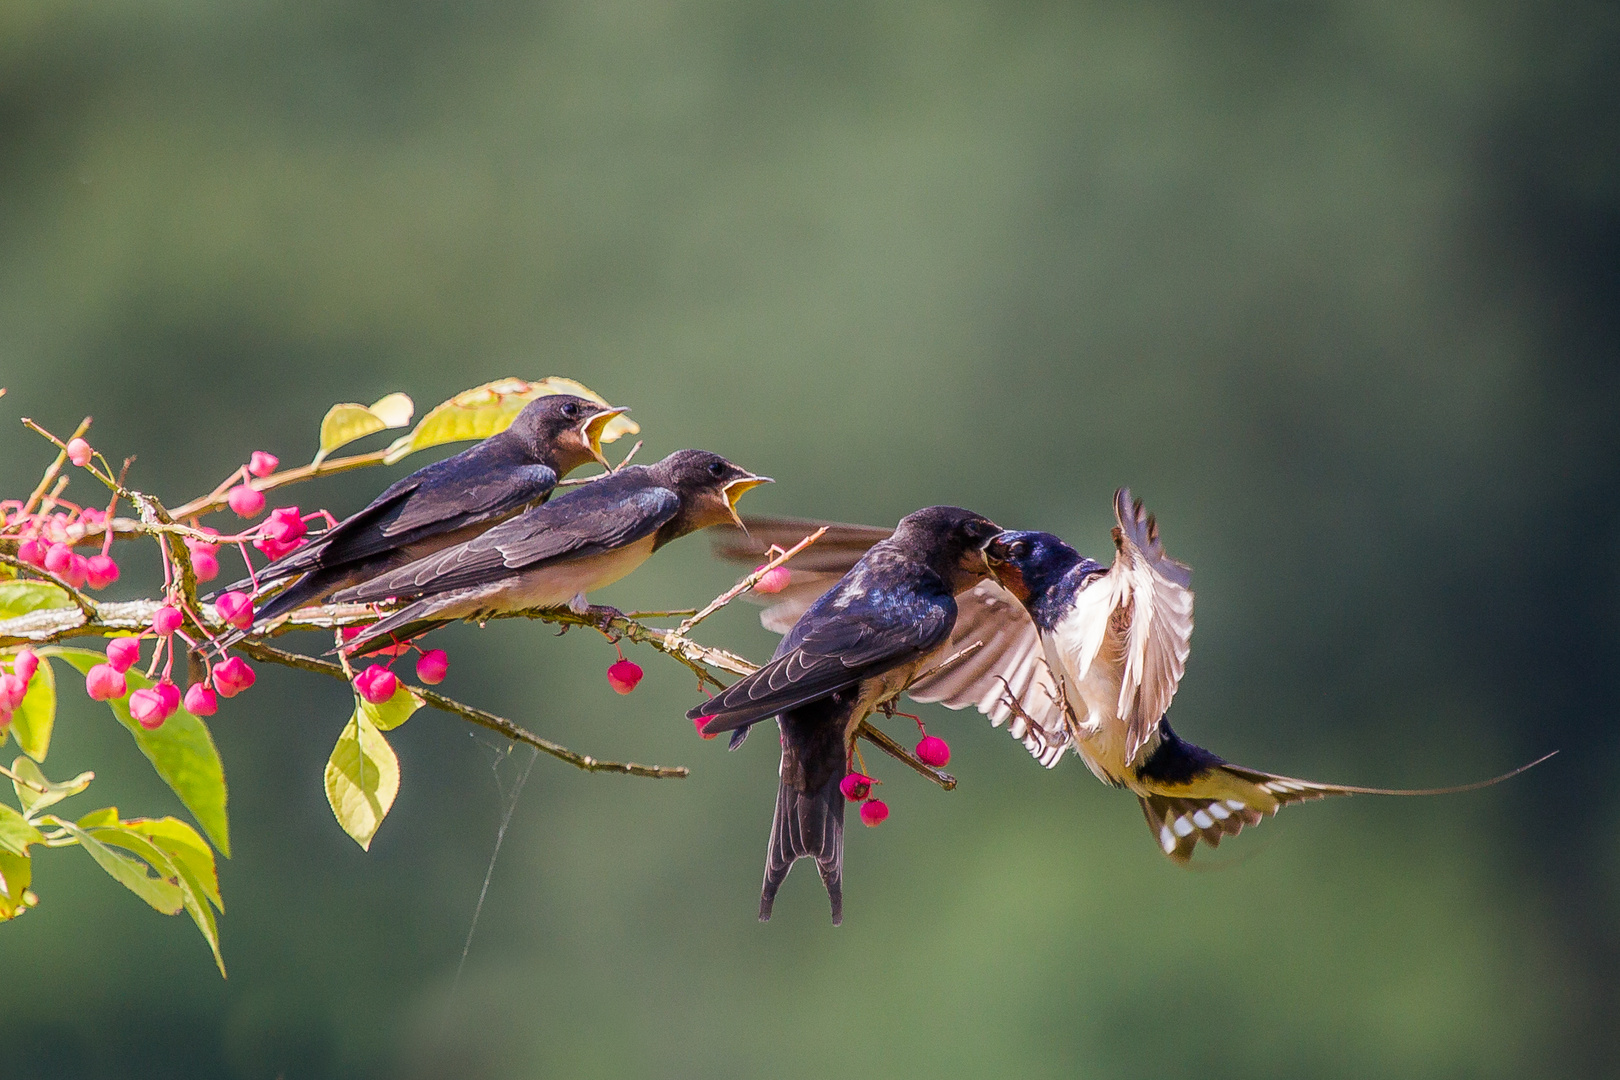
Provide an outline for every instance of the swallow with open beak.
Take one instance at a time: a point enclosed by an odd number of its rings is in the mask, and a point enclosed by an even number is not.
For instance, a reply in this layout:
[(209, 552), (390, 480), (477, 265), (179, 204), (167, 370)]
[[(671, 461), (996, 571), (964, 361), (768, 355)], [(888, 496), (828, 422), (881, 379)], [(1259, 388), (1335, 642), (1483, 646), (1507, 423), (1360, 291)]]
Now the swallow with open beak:
[(476, 537), (334, 594), (337, 602), (376, 602), (398, 599), (412, 602), (369, 627), (344, 647), (346, 652), (360, 652), (389, 639), (402, 641), (451, 621), (508, 611), (567, 606), (579, 613), (588, 610), (587, 594), (625, 577), (668, 542), (715, 524), (739, 521), (735, 505), (743, 493), (771, 479), (748, 472), (714, 453), (683, 449), (650, 466), (628, 466), (500, 523)]
[(984, 551), (992, 574), (1026, 609), (1036, 629), (1076, 753), (1100, 780), (1136, 793), (1151, 832), (1164, 853), (1177, 862), (1187, 863), (1200, 840), (1211, 847), (1291, 803), (1352, 794), (1421, 795), (1456, 793), (1495, 784), (1539, 763), (1533, 762), (1500, 777), (1459, 787), (1423, 790), (1382, 789), (1318, 783), (1236, 766), (1176, 735), (1165, 718), (1189, 657), (1193, 604), (1189, 568), (1165, 555), (1154, 518), (1123, 487), (1115, 495), (1114, 561), (1107, 569), (1052, 534), (1040, 532), (1005, 532), (991, 541)]
[[(258, 573), (258, 591), (289, 583), (259, 607), (254, 620), (257, 626), (410, 562), (472, 538), (493, 525), (549, 498), (562, 476), (592, 460), (610, 468), (600, 446), (605, 426), (628, 408), (609, 407), (571, 394), (552, 394), (532, 400), (504, 430), (451, 457), (424, 467), (392, 485), (363, 509)], [(232, 589), (252, 588), (250, 580), (229, 585)]]
[(844, 798), (841, 789), (860, 722), (934, 663), (949, 645), (958, 614), (956, 598), (984, 579), (989, 571), (981, 549), (1000, 529), (984, 517), (956, 507), (935, 506), (907, 515), (890, 536), (869, 548), (839, 582), (807, 608), (781, 642), (771, 662), (687, 713), (690, 719), (709, 717), (704, 733), (741, 730), (775, 716), (781, 731), (780, 783), (770, 835), (759, 916), (768, 920), (780, 885), (797, 859), (814, 858), (830, 900), (833, 924), (841, 923)]

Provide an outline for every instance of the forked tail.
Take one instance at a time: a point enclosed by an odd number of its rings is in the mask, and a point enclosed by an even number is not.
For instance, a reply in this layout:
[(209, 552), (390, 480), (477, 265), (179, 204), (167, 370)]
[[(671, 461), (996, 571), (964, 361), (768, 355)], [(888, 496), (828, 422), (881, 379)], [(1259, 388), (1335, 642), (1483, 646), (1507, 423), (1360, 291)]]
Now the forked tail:
[(769, 920), (777, 891), (794, 863), (801, 858), (815, 858), (830, 901), (833, 925), (841, 924), (842, 910), (841, 888), (845, 799), (839, 788), (842, 770), (838, 774), (817, 790), (808, 792), (797, 791), (784, 780), (779, 786), (768, 850), (759, 915), (761, 921)]

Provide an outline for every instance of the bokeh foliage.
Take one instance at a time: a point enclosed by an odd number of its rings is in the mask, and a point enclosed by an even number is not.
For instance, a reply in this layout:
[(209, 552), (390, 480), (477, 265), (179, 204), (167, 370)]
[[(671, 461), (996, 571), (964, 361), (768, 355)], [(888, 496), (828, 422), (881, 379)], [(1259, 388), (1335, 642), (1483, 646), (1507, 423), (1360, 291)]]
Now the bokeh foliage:
[[(1444, 801), (1351, 801), (1290, 809), (1189, 874), (1164, 864), (1129, 800), (1069, 761), (1049, 775), (974, 718), (931, 712), (963, 784), (948, 796), (894, 771), (889, 823), (850, 838), (846, 926), (831, 930), (814, 874), (794, 874), (769, 926), (752, 921), (776, 764), (768, 736), (729, 756), (685, 725), (691, 676), (656, 656), (634, 696), (611, 694), (602, 641), (509, 622), (443, 633), (454, 662), (448, 687), (584, 752), (695, 766), (685, 782), (593, 777), (541, 760), (518, 807), (459, 990), (450, 988), (501, 807), (487, 738), (426, 714), (393, 736), (406, 782), (368, 855), (331, 822), (321, 768), (350, 711), (343, 686), (276, 670), (212, 723), (232, 788), (225, 985), (182, 920), (155, 918), (87, 864), (46, 863), (52, 904), (0, 929), (0, 967), (30, 982), (8, 1010), (5, 1067), (13, 1076), (823, 1076), (828, 1075), (1589, 1076), (1613, 1067), (1620, 874), (1614, 793), (1620, 474), (1620, 162), (1615, 159), (1620, 26), (1611, 6), (1579, 3), (1082, 4), (61, 2), (0, 8), (0, 375), (5, 407), (63, 431), (92, 411), (97, 445), (140, 455), (132, 481), (170, 497), (205, 490), (252, 448), (308, 456), (325, 406), (405, 390), (424, 403), (498, 376), (569, 375), (635, 410), (652, 456), (695, 444), (780, 479), (751, 508), (885, 523), (926, 502), (953, 501), (1104, 553), (1110, 491), (1126, 482), (1159, 513), (1170, 551), (1194, 565), (1200, 629), (1175, 713), (1178, 731), (1253, 766), (1350, 783), (1434, 784), (1482, 777), (1557, 746), (1566, 753), (1508, 786)], [(51, 749), (56, 774), (94, 758), (103, 802), (180, 809), (145, 765), (95, 704), (64, 694)], [(699, 604), (731, 580), (689, 539), (603, 596), (626, 607)], [(369, 469), (288, 496), (349, 512), (386, 478)], [(38, 440), (0, 425), (0, 491), (32, 483)], [(704, 626), (709, 638), (761, 657), (773, 643), (740, 604)]]

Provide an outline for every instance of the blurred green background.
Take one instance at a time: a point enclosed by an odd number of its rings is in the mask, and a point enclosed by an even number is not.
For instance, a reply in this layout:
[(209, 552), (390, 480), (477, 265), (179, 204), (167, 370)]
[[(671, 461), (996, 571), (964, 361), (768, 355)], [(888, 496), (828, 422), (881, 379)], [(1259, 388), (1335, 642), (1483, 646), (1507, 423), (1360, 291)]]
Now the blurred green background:
[[(745, 508), (880, 523), (943, 500), (1107, 554), (1110, 492), (1127, 483), (1157, 511), (1170, 551), (1194, 566), (1200, 629), (1174, 714), (1180, 732), (1245, 765), (1350, 784), (1431, 785), (1475, 780), (1561, 747), (1549, 764), (1491, 791), (1433, 800), (1348, 800), (1293, 808), (1182, 871), (1159, 855), (1130, 796), (1101, 787), (1072, 757), (1049, 773), (977, 716), (927, 710), (962, 784), (948, 795), (887, 764), (889, 823), (849, 834), (845, 926), (831, 929), (816, 875), (800, 866), (765, 926), (754, 919), (775, 775), (775, 741), (700, 742), (680, 714), (696, 697), (685, 669), (638, 648), (648, 679), (632, 697), (610, 692), (601, 638), (510, 622), (448, 630), (449, 690), (589, 754), (694, 767), (684, 782), (588, 776), (541, 758), (518, 804), (459, 988), (454, 975), (508, 788), (529, 756), (432, 712), (395, 733), (404, 788), (369, 855), (342, 834), (324, 804), (320, 768), (349, 711), (342, 685), (274, 669), (212, 722), (230, 780), (235, 857), (223, 866), (225, 983), (189, 922), (158, 917), (72, 851), (37, 858), (38, 910), (0, 929), (7, 993), (0, 1073), (10, 1078), (1095, 1076), (1308, 1077), (1612, 1076), (1620, 995), (1620, 804), (1614, 793), (1620, 474), (1620, 20), (1613, 5), (1585, 3), (940, 3), (78, 2), (0, 5), (0, 457), (0, 492), (25, 492), (47, 457), (18, 415), (64, 430), (88, 411), (99, 448), (139, 456), (131, 482), (177, 501), (205, 490), (255, 448), (306, 459), (327, 405), (406, 390), (422, 408), (495, 376), (571, 375), (636, 412), (652, 456), (701, 445), (780, 479)], [(180, 810), (105, 711), (69, 689), (48, 770), (98, 769), (94, 798), (137, 814)], [(733, 580), (694, 537), (601, 596), (626, 608), (697, 605)], [(293, 488), (283, 501), (350, 512), (409, 464)], [(705, 626), (703, 637), (763, 658), (775, 642), (740, 604)], [(131, 555), (119, 596), (151, 588), (150, 557)]]

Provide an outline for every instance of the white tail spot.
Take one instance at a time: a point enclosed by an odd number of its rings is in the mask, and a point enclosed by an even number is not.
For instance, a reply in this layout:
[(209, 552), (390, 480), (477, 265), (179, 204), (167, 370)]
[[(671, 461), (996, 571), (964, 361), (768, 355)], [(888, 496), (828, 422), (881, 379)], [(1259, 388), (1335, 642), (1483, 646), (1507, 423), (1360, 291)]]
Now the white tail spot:
[(1185, 837), (1189, 835), (1193, 832), (1193, 827), (1187, 816), (1182, 816), (1175, 819), (1171, 826), (1176, 835), (1180, 837)]
[(1246, 804), (1241, 801), (1233, 799), (1228, 799), (1225, 806), (1234, 811), (1240, 811), (1246, 808)]
[(1226, 820), (1231, 816), (1231, 812), (1221, 803), (1217, 802), (1211, 804), (1207, 807), (1208, 813), (1218, 820)]
[(1214, 822), (1210, 815), (1203, 810), (1198, 810), (1192, 816), (1193, 822), (1201, 829), (1208, 829), (1213, 827)]
[(1161, 845), (1166, 853), (1171, 853), (1175, 850), (1177, 841), (1175, 836), (1169, 826), (1166, 825), (1161, 827), (1160, 836)]

